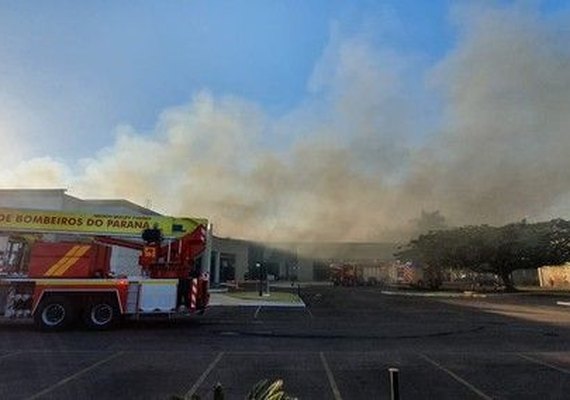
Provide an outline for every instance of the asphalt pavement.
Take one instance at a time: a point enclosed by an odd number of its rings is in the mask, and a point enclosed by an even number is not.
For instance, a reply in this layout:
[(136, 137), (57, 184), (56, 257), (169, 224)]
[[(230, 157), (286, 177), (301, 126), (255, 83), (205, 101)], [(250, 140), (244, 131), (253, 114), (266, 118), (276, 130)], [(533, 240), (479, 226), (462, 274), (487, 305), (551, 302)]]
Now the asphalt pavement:
[(211, 400), (213, 386), (221, 382), (227, 399), (244, 399), (250, 387), (263, 378), (283, 378), (287, 392), (301, 399), (389, 399), (388, 367), (399, 368), (401, 399), (566, 399), (570, 390), (570, 309), (555, 305), (560, 298), (545, 296), (512, 295), (453, 299), (384, 295), (376, 288), (315, 287), (302, 289), (305, 308), (214, 306), (203, 317), (175, 320), (130, 321), (110, 332), (91, 332), (79, 329), (49, 334), (36, 332), (31, 324), (20, 321), (0, 323), (0, 399), (167, 399), (174, 395), (198, 395)]

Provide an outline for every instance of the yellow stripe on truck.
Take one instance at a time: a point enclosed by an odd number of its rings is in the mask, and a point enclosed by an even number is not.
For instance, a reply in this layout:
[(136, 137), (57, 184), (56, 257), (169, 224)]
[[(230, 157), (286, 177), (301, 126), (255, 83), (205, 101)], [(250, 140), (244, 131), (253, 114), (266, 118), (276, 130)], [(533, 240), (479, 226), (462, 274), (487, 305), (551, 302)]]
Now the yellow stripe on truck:
[(57, 275), (58, 271), (65, 267), (65, 270), (75, 263), (80, 258), (75, 256), (81, 252), (82, 256), (90, 248), (88, 246), (75, 245), (62, 257), (44, 273), (44, 276), (53, 276)]
[(66, 254), (47, 270), (44, 274), (44, 276), (50, 276), (63, 264), (70, 259), (68, 258), (71, 257), (79, 250), (80, 250), (81, 246), (77, 245), (71, 248)]
[(53, 276), (61, 276), (72, 266), (78, 261), (80, 257), (84, 255), (90, 248), (92, 246), (86, 245), (84, 246), (78, 246), (79, 248), (68, 260), (61, 265), (53, 272)]

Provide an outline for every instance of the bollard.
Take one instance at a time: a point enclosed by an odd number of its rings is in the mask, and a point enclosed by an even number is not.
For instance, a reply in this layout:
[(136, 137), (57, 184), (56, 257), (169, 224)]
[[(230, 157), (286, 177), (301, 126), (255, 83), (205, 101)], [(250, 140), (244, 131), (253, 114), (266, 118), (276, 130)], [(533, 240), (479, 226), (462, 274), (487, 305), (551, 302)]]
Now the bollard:
[(214, 397), (213, 395), (214, 400), (224, 400), (224, 392), (223, 387), (219, 381), (214, 387)]
[(389, 368), (388, 371), (389, 371), (390, 381), (390, 389), (391, 393), (390, 398), (392, 400), (400, 400), (399, 381), (399, 369), (397, 368)]

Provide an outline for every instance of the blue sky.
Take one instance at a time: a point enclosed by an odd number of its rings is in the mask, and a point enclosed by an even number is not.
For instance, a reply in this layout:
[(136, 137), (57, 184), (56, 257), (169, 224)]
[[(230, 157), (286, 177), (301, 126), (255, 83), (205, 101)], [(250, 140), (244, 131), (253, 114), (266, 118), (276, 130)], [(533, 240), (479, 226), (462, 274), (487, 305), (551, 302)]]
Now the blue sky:
[[(93, 154), (93, 150), (112, 145), (116, 125), (128, 124), (140, 131), (151, 130), (163, 109), (188, 102), (197, 91), (206, 88), (216, 94), (231, 94), (257, 103), (271, 116), (284, 115), (306, 98), (308, 81), (317, 61), (328, 44), (333, 27), (348, 36), (367, 30), (369, 40), (380, 46), (386, 46), (406, 54), (413, 54), (424, 60), (416, 72), (419, 80), (425, 67), (434, 64), (455, 46), (455, 27), (450, 22), (450, 11), (453, 5), (478, 2), (438, 0), (423, 1), (409, 0), (343, 1), (339, 0), (241, 1), (82, 1), (0, 1), (0, 134), (23, 142), (22, 155), (27, 157), (44, 155), (71, 160)], [(535, 1), (546, 13), (568, 8), (568, 0)], [(514, 2), (502, 0), (494, 4), (510, 4)]]
[(265, 1), (124, 1), (120, 2), (106, 1), (86, 2), (66, 1), (0, 2), (0, 108), (5, 127), (27, 142), (29, 156), (47, 155), (66, 159), (88, 155), (95, 149), (110, 145), (113, 139), (113, 128), (119, 124), (127, 123), (142, 131), (151, 129), (162, 109), (187, 102), (200, 89), (207, 88), (215, 94), (231, 94), (258, 103), (270, 115), (280, 115), (295, 107), (307, 95), (307, 83), (315, 64), (329, 41), (332, 25), (348, 36), (371, 27), (379, 35), (371, 35), (376, 41), (409, 52), (418, 52), (432, 60), (439, 58), (453, 42), (452, 30), (447, 23), (448, 3), (442, 0), (425, 2), (411, 1)]

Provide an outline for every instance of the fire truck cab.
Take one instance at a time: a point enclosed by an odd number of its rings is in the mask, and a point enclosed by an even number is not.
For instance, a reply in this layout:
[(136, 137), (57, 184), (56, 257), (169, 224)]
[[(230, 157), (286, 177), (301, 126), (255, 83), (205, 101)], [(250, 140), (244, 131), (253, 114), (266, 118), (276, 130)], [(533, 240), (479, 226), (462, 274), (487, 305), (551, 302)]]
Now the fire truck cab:
[[(204, 312), (208, 304), (208, 274), (202, 270), (201, 258), (205, 257), (209, 236), (208, 222), (203, 219), (137, 216), (99, 215), (16, 209), (0, 209), (0, 317), (15, 319), (32, 318), (39, 329), (46, 331), (61, 330), (79, 322), (91, 329), (100, 330), (111, 328), (124, 318), (139, 318), (146, 315), (185, 315)], [(136, 269), (126, 273), (114, 271), (110, 265), (115, 253), (126, 251), (135, 254)]]

